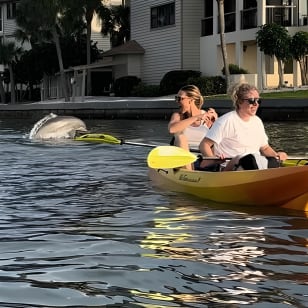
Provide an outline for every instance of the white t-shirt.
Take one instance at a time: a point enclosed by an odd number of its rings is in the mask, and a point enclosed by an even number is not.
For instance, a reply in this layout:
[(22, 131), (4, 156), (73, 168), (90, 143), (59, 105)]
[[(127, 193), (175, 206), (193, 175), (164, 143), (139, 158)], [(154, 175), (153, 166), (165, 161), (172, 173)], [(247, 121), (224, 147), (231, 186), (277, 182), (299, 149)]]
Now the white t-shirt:
[(214, 154), (218, 156), (222, 154), (226, 157), (233, 157), (247, 153), (259, 153), (261, 147), (268, 144), (268, 137), (265, 131), (264, 126), (261, 120), (258, 116), (253, 116), (247, 121), (243, 121), (239, 116), (236, 111), (231, 111), (218, 118), (213, 125), (207, 134), (206, 137), (214, 141), (214, 149), (213, 147)]

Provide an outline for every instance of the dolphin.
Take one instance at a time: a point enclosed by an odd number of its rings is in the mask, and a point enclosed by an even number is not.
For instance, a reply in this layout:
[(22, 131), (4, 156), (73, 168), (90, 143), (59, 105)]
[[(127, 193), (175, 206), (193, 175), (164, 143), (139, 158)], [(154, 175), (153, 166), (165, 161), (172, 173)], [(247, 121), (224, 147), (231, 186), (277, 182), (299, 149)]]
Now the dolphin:
[(33, 127), (29, 135), (30, 139), (42, 140), (55, 139), (73, 139), (78, 132), (84, 133), (88, 132), (86, 126), (84, 122), (78, 118), (73, 116), (59, 116), (55, 114), (51, 113), (37, 122)]

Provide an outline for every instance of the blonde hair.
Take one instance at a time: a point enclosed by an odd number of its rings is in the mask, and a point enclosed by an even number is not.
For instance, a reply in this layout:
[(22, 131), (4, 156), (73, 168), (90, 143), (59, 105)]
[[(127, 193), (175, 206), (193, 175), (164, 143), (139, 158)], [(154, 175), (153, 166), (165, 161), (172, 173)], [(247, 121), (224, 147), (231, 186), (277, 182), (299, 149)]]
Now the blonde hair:
[(237, 110), (239, 109), (240, 102), (246, 95), (248, 93), (251, 91), (258, 91), (257, 87), (244, 82), (245, 83), (240, 82), (236, 84), (234, 84), (228, 89), (228, 93), (232, 99), (234, 108)]
[(193, 99), (195, 104), (197, 108), (201, 109), (203, 105), (204, 101), (204, 99), (198, 87), (194, 85), (188, 85), (184, 86), (179, 90), (185, 92), (188, 97)]

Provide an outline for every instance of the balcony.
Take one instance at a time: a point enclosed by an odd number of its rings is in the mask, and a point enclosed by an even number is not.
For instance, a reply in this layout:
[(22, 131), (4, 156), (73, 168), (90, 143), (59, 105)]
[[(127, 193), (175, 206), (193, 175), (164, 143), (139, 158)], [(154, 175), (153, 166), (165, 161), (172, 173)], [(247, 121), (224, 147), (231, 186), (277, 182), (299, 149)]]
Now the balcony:
[(268, 24), (273, 23), (281, 25), (285, 27), (298, 26), (298, 21), (296, 15), (296, 6), (289, 5), (285, 5), (283, 6), (267, 6), (266, 9), (266, 23)]

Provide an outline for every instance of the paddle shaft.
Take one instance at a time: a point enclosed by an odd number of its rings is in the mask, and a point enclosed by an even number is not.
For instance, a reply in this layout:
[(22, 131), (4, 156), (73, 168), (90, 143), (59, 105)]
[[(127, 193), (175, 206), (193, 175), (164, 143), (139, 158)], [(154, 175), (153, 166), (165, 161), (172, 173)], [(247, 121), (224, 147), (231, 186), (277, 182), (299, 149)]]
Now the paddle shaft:
[[(119, 139), (113, 136), (107, 134), (99, 133), (88, 133), (75, 138), (74, 140), (80, 141), (100, 143), (115, 144), (125, 144), (135, 146), (140, 146), (145, 147), (154, 148), (158, 147), (158, 145), (143, 143), (128, 141), (123, 140), (125, 139)], [(308, 160), (308, 158), (306, 157), (291, 156), (287, 159), (290, 160)], [(222, 160), (218, 157), (203, 157), (204, 160)], [(200, 151), (196, 149), (190, 149), (190, 152), (195, 153), (199, 153), (200, 155)], [(231, 160), (231, 158), (225, 158), (225, 160)]]

